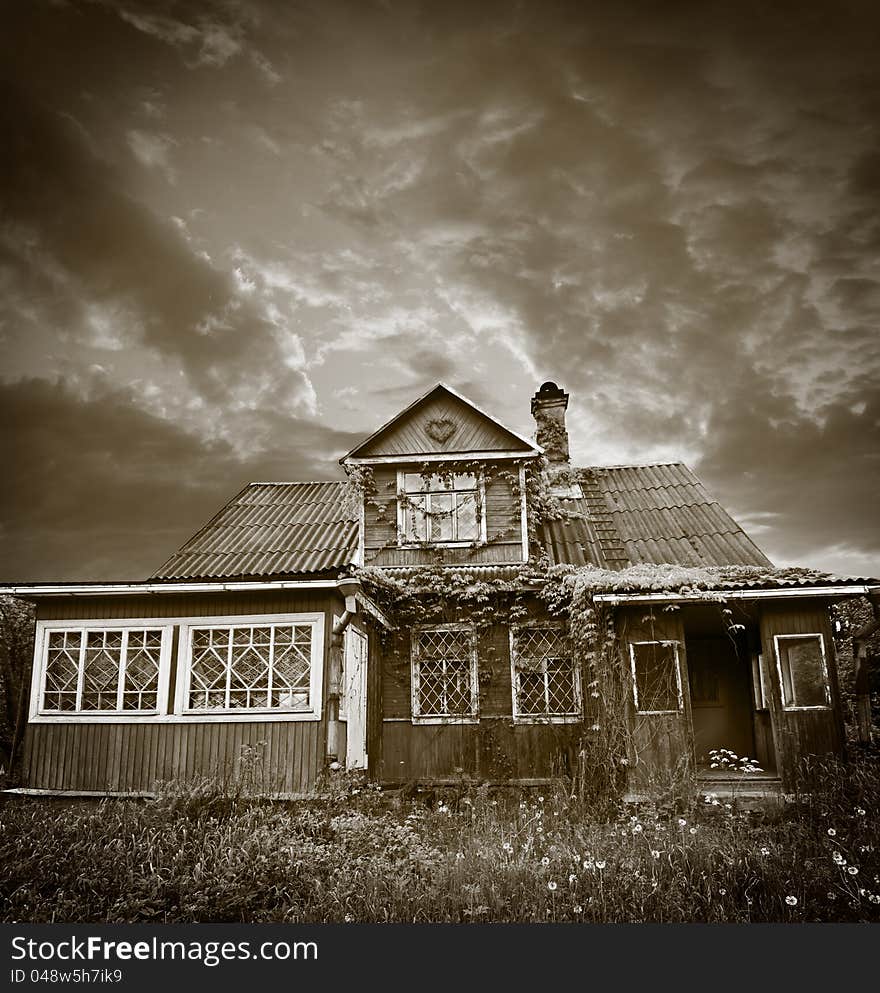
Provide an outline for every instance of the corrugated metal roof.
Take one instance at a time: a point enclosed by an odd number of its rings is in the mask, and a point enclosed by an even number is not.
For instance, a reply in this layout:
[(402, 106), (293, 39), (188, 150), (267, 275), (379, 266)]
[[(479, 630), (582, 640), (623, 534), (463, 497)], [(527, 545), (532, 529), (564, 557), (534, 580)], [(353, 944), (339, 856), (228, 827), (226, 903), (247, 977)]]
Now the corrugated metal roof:
[(291, 575), (331, 572), (351, 563), (357, 551), (358, 529), (351, 488), (347, 482), (302, 482), (298, 483), (252, 483), (243, 490), (161, 567), (151, 578), (169, 580)]
[(577, 565), (591, 564), (604, 568), (620, 568), (641, 563), (693, 566), (772, 565), (765, 555), (719, 503), (713, 499), (690, 469), (682, 463), (576, 469), (590, 500), (560, 500), (572, 519), (545, 522), (542, 534), (553, 562)]
[[(640, 563), (692, 566), (770, 565), (768, 559), (683, 463), (579, 469), (583, 497), (560, 499), (568, 518), (544, 522), (542, 537), (552, 562), (617, 569)], [(347, 482), (250, 483), (150, 578), (166, 580), (285, 576), (334, 572), (354, 561), (358, 541), (357, 513), (352, 489)], [(485, 578), (497, 578), (493, 568)]]

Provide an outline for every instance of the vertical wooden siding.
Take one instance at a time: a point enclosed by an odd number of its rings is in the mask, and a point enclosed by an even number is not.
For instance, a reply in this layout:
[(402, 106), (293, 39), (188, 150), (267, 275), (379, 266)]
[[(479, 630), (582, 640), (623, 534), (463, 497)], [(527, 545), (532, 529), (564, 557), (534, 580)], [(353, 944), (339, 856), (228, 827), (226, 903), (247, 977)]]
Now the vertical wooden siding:
[(507, 625), (495, 625), (481, 633), (478, 643), (480, 718), (478, 722), (465, 724), (412, 724), (410, 650), (410, 633), (405, 631), (389, 639), (382, 666), (382, 695), (384, 722), (381, 762), (378, 767), (380, 780), (391, 783), (412, 781), (453, 780), (460, 776), (500, 781), (533, 780), (575, 773), (578, 744), (583, 731), (582, 722), (567, 725), (517, 723), (513, 722), (509, 632)]
[[(53, 790), (150, 791), (156, 781), (207, 776), (236, 779), (242, 772), (242, 748), (250, 745), (260, 757), (253, 769), (254, 778), (266, 792), (299, 793), (310, 790), (323, 766), (326, 743), (326, 720), (313, 721), (199, 722), (196, 718), (172, 722), (115, 723), (107, 722), (29, 723), (23, 743), (23, 778), (26, 787)], [(37, 619), (105, 622), (123, 618), (212, 617), (265, 614), (323, 612), (325, 617), (324, 648), (324, 684), (326, 688), (332, 612), (342, 613), (341, 601), (328, 592), (291, 592), (276, 593), (122, 597), (63, 599), (40, 602)]]
[(309, 791), (321, 766), (323, 743), (323, 721), (262, 723), (64, 724), (30, 724), (25, 738), (24, 759), (27, 787), (55, 790), (112, 791), (152, 791), (157, 781), (190, 779), (203, 775), (225, 780), (238, 779), (242, 771), (241, 755), (243, 746), (254, 746), (262, 759), (253, 766), (253, 782), (271, 793), (300, 793)]

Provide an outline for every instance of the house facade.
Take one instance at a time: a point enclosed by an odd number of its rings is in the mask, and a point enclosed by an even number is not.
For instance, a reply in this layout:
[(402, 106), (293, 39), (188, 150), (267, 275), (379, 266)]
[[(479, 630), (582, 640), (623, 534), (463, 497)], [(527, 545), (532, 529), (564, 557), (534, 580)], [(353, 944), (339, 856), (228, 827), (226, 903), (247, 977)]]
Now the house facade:
[(309, 794), (323, 774), (356, 769), (385, 784), (481, 781), (537, 785), (559, 775), (589, 781), (611, 765), (624, 788), (637, 790), (683, 770), (709, 780), (725, 773), (709, 753), (724, 748), (758, 766), (767, 781), (791, 786), (808, 756), (844, 753), (843, 727), (828, 605), (841, 596), (878, 596), (878, 582), (777, 569), (684, 464), (576, 468), (570, 464), (564, 391), (546, 382), (531, 399), (536, 441), (511, 430), (451, 388), (439, 383), (341, 459), (348, 481), (251, 483), (147, 580), (135, 583), (38, 585), (6, 590), (34, 601), (37, 617), (30, 709), (21, 762), (22, 784), (28, 790), (97, 793), (149, 793), (160, 780), (257, 775), (265, 792), (285, 796)]

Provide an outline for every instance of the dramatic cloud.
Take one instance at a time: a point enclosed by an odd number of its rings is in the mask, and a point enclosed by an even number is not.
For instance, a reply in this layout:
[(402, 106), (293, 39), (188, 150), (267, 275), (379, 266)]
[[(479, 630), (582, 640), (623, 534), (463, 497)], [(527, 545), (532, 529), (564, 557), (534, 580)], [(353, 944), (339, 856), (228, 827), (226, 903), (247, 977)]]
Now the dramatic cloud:
[[(855, 0), (841, 6), (699, 2), (675, 4), (484, 3), (405, 4), (327, 0), (282, 5), (249, 1), (33, 4), (8, 11), (1, 52), (10, 82), (0, 115), (7, 151), (0, 161), (0, 272), (2, 373), (22, 405), (60, 378), (72, 409), (128, 408), (131, 435), (147, 439), (159, 432), (210, 455), (203, 482), (163, 448), (169, 552), (192, 523), (170, 492), (174, 480), (205, 495), (185, 506), (206, 516), (229, 494), (213, 481), (271, 464), (282, 477), (329, 472), (342, 438), (367, 433), (441, 378), (529, 434), (528, 396), (546, 378), (569, 389), (572, 449), (581, 464), (685, 458), (773, 558), (862, 574), (880, 572), (880, 528), (873, 510), (880, 484), (879, 87), (874, 5)], [(82, 501), (64, 493), (40, 456), (48, 436), (37, 431), (28, 454), (30, 498), (9, 508), (6, 571), (10, 577), (56, 575), (57, 549), (25, 512), (42, 486), (65, 505), (66, 576), (141, 570), (144, 525), (132, 525), (125, 547), (76, 566), (77, 550), (97, 547)]]
[(142, 579), (154, 571), (170, 553), (251, 480), (335, 478), (336, 460), (361, 437), (292, 418), (276, 417), (275, 436), (292, 442), (243, 458), (225, 441), (205, 442), (174, 423), (144, 412), (129, 393), (113, 390), (98, 381), (86, 397), (65, 383), (26, 379), (0, 389), (0, 415), (3, 425), (1, 464), (12, 467), (11, 482), (0, 493), (5, 580)]

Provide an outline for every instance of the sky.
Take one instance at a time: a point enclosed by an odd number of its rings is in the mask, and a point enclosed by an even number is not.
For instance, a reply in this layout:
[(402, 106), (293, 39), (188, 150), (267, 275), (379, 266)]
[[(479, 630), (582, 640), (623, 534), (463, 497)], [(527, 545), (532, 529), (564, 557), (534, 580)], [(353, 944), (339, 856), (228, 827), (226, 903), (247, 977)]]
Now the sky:
[(880, 58), (880, 15), (874, 2), (603, 3), (206, 0), (33, 0), (5, 6), (0, 37), (0, 409), (5, 483), (0, 490), (0, 579), (7, 582), (144, 579), (248, 481), (342, 478), (338, 457), (434, 384), (444, 380), (522, 434), (534, 435), (528, 400), (543, 380), (555, 380), (571, 394), (568, 421), (573, 459), (579, 466), (685, 460), (776, 563), (805, 565), (853, 576), (880, 575)]

